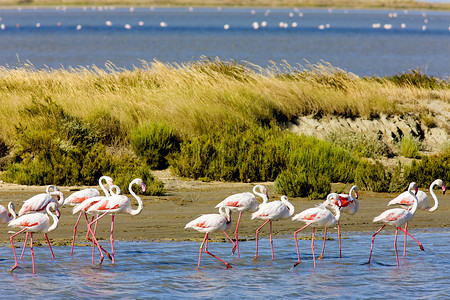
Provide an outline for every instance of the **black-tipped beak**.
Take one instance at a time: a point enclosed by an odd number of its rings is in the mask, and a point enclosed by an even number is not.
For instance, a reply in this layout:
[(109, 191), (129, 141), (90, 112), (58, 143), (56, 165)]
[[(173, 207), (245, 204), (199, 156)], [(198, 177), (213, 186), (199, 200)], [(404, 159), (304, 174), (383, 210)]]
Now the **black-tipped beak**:
[(60, 218), (61, 214), (58, 208), (56, 211), (56, 215), (58, 219)]

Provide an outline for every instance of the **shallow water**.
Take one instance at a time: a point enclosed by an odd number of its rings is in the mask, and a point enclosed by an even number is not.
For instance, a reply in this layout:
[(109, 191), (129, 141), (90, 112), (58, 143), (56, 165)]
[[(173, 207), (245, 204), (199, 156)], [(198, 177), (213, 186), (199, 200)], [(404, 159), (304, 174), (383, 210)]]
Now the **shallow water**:
[[(197, 298), (206, 299), (216, 297), (260, 298), (264, 296), (292, 298), (302, 296), (319, 299), (339, 298), (344, 299), (378, 299), (383, 298), (448, 299), (450, 295), (448, 284), (450, 273), (450, 232), (443, 230), (410, 231), (414, 236), (424, 244), (425, 252), (420, 251), (416, 243), (409, 238), (406, 260), (400, 260), (400, 268), (396, 267), (393, 245), (393, 230), (388, 230), (376, 237), (372, 265), (366, 265), (370, 248), (371, 233), (348, 233), (343, 236), (343, 258), (339, 259), (337, 239), (327, 241), (325, 258), (317, 262), (317, 267), (314, 271), (309, 240), (299, 240), (302, 263), (292, 269), (297, 257), (294, 240), (289, 237), (274, 238), (275, 261), (271, 260), (269, 241), (266, 237), (261, 239), (258, 261), (253, 261), (255, 241), (244, 241), (240, 243), (241, 259), (231, 255), (231, 243), (209, 243), (209, 250), (232, 264), (233, 268), (227, 270), (223, 264), (204, 253), (200, 269), (196, 269), (198, 257), (199, 242), (115, 242), (116, 265), (106, 260), (101, 268), (90, 263), (91, 247), (75, 247), (74, 258), (70, 257), (70, 246), (53, 246), (56, 258), (52, 262), (48, 247), (35, 247), (36, 263), (36, 277), (32, 275), (31, 260), (29, 250), (13, 274), (8, 272), (14, 261), (11, 249), (6, 245), (0, 246), (0, 269), (2, 273), (2, 290), (4, 295), (34, 298), (90, 297), (140, 299), (145, 298)], [(321, 249), (321, 240), (315, 242), (317, 256)], [(401, 255), (403, 238), (399, 238), (399, 251)], [(333, 231), (330, 236), (336, 238)]]
[[(199, 59), (203, 56), (253, 63), (265, 67), (272, 61), (279, 63), (286, 61), (291, 65), (300, 64), (307, 66), (307, 61), (313, 64), (323, 61), (358, 75), (392, 75), (420, 68), (423, 73), (444, 77), (450, 76), (450, 12), (336, 10), (250, 9), (192, 9), (137, 8), (132, 11), (128, 8), (113, 9), (105, 8), (65, 9), (46, 9), (0, 10), (0, 23), (4, 29), (0, 31), (0, 66), (18, 66), (29, 61), (37, 68), (48, 66), (52, 68), (87, 66), (95, 65), (102, 68), (110, 61), (118, 67), (131, 68), (142, 65), (141, 60), (183, 63)], [(258, 22), (259, 27), (256, 31), (252, 26), (253, 22)], [(161, 22), (167, 23), (167, 27), (160, 27)], [(280, 23), (286, 24), (288, 28), (280, 27)], [(223, 29), (226, 24), (231, 27), (227, 30)], [(261, 22), (266, 22), (267, 26), (263, 28)], [(127, 23), (132, 29), (125, 29)], [(376, 23), (380, 28), (372, 28)], [(385, 30), (385, 25), (393, 27)], [(105, 25), (108, 20), (112, 26)]]

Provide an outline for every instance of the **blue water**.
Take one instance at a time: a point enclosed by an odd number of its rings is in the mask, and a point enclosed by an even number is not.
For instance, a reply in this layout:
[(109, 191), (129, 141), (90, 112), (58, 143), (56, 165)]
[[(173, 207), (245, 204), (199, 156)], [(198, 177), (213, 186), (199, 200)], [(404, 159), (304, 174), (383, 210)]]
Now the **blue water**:
[[(46, 66), (53, 68), (88, 67), (94, 65), (103, 69), (110, 62), (119, 68), (130, 68), (142, 66), (142, 60), (150, 62), (154, 60), (171, 63), (182, 63), (199, 60), (203, 56), (251, 63), (265, 67), (274, 62), (279, 64), (285, 61), (292, 65), (300, 64), (307, 67), (309, 63), (329, 62), (334, 66), (359, 75), (393, 75), (420, 68), (423, 73), (446, 78), (450, 73), (450, 12), (394, 11), (269, 9), (225, 9), (215, 8), (205, 9), (129, 8), (89, 8), (0, 10), (0, 61), (0, 65), (14, 67), (31, 62), (37, 69)], [(258, 22), (258, 30), (253, 29), (252, 22)], [(280, 23), (287, 24), (288, 29), (280, 27)], [(167, 27), (161, 27), (161, 22), (167, 23)], [(373, 24), (379, 24), (379, 28), (373, 28)], [(125, 29), (127, 23), (132, 29)], [(112, 26), (105, 25), (108, 20)], [(224, 25), (230, 25), (226, 31)], [(261, 26), (266, 21), (266, 27)]]
[[(241, 259), (231, 255), (231, 243), (209, 243), (209, 250), (232, 264), (233, 268), (227, 270), (222, 263), (203, 253), (201, 267), (197, 269), (199, 242), (116, 242), (116, 265), (106, 260), (101, 268), (90, 263), (91, 247), (75, 247), (74, 258), (70, 257), (70, 246), (54, 246), (55, 260), (51, 259), (48, 247), (35, 247), (36, 263), (36, 277), (32, 276), (31, 260), (29, 250), (13, 274), (7, 272), (14, 262), (12, 251), (7, 245), (0, 246), (0, 267), (3, 295), (12, 295), (16, 298), (39, 298), (60, 299), (64, 297), (79, 298), (95, 297), (112, 299), (116, 298), (131, 299), (168, 299), (178, 297), (185, 299), (239, 298), (254, 299), (269, 297), (328, 299), (332, 298), (347, 299), (450, 299), (449, 279), (450, 275), (450, 232), (444, 229), (410, 231), (413, 235), (423, 243), (426, 252), (421, 252), (415, 243), (409, 238), (406, 260), (400, 260), (400, 268), (396, 267), (393, 245), (393, 233), (391, 229), (376, 237), (372, 265), (366, 265), (370, 248), (371, 233), (347, 233), (343, 242), (343, 258), (339, 260), (337, 239), (327, 241), (324, 260), (317, 261), (317, 267), (314, 271), (309, 240), (299, 240), (302, 263), (291, 269), (297, 258), (294, 239), (288, 237), (274, 238), (275, 260), (271, 262), (271, 254), (268, 238), (261, 238), (259, 260), (253, 261), (255, 241), (240, 242)], [(316, 255), (321, 249), (321, 241), (316, 240)], [(399, 254), (403, 240), (399, 237)], [(335, 231), (330, 236), (336, 238)]]

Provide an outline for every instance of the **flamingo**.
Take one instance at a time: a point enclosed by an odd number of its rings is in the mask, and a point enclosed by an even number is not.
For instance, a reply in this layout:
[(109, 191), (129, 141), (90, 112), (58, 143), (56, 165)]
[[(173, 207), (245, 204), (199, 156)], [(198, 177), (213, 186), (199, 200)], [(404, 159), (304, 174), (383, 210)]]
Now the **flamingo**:
[(205, 233), (205, 236), (201, 244), (199, 254), (198, 267), (200, 267), (201, 258), (203, 247), (205, 245), (205, 253), (209, 254), (220, 261), (226, 265), (227, 269), (232, 267), (231, 265), (210, 252), (207, 250), (208, 245), (208, 241), (209, 233), (214, 232), (221, 230), (230, 241), (234, 244), (233, 240), (229, 236), (226, 232), (232, 225), (231, 214), (231, 209), (225, 206), (221, 206), (219, 209), (219, 214), (209, 214), (203, 215), (197, 218), (186, 224), (185, 229), (190, 228), (194, 229), (200, 232)]
[(418, 188), (415, 182), (411, 182), (408, 188), (408, 191), (414, 198), (413, 206), (407, 209), (399, 208), (389, 209), (373, 219), (373, 222), (381, 222), (385, 223), (380, 229), (373, 234), (372, 239), (370, 254), (368, 264), (370, 264), (375, 236), (387, 225), (395, 226), (396, 227), (394, 243), (394, 247), (396, 256), (397, 267), (399, 267), (399, 263), (397, 249), (397, 237), (399, 228), (402, 232), (403, 231), (417, 242), (421, 250), (424, 251), (423, 245), (403, 229), (401, 227), (409, 221), (414, 215), (417, 209), (418, 205), (418, 201), (416, 195)]
[(90, 207), (87, 211), (87, 213), (99, 214), (102, 213), (99, 217), (92, 221), (88, 224), (88, 230), (91, 234), (93, 238), (94, 242), (97, 246), (100, 252), (101, 256), (99, 264), (101, 265), (104, 257), (99, 244), (96, 238), (94, 233), (92, 232), (91, 225), (99, 220), (108, 214), (112, 214), (111, 228), (110, 239), (111, 245), (111, 249), (112, 263), (115, 263), (113, 242), (114, 216), (120, 213), (126, 213), (132, 215), (137, 215), (141, 212), (143, 208), (143, 204), (141, 198), (136, 195), (132, 189), (132, 186), (135, 184), (140, 185), (144, 193), (146, 189), (146, 186), (142, 179), (137, 178), (130, 182), (128, 189), (131, 195), (137, 200), (138, 204), (138, 209), (132, 209), (130, 200), (127, 196), (123, 195), (114, 195), (103, 199)]
[[(446, 191), (446, 187), (441, 179), (435, 179), (431, 184), (429, 188), (431, 194), (434, 201), (433, 207), (431, 207), (427, 204), (429, 199), (426, 193), (420, 190), (418, 191), (416, 196), (418, 201), (418, 209), (425, 210), (432, 212), (438, 209), (439, 202), (437, 197), (434, 192), (434, 188), (436, 185), (441, 187), (444, 195)], [(414, 199), (407, 191), (402, 193), (388, 203), (388, 206), (398, 204), (404, 206), (409, 206), (413, 205)], [(406, 252), (407, 234), (407, 230), (408, 222), (407, 221), (404, 228), (405, 232), (404, 247), (403, 255), (405, 258)]]
[(252, 213), (252, 219), (261, 219), (266, 220), (256, 231), (256, 253), (253, 259), (257, 259), (258, 255), (258, 248), (259, 232), (268, 222), (270, 225), (270, 241), (272, 253), (272, 261), (274, 258), (273, 246), (272, 231), (272, 221), (276, 221), (278, 220), (291, 218), (295, 211), (295, 207), (291, 204), (286, 196), (282, 196), (281, 200), (264, 203), (260, 205), (258, 211)]
[[(88, 209), (100, 201), (106, 198), (106, 196), (97, 196), (95, 197), (89, 198), (80, 203), (73, 208), (73, 214), (79, 213), (79, 216), (74, 228), (74, 233), (72, 245), (71, 256), (73, 255), (74, 244), (75, 240), (76, 230), (80, 217), (84, 213), (86, 220), (86, 224), (89, 225), (87, 214)], [(108, 197), (111, 195), (117, 195), (121, 194), (120, 188), (116, 185), (112, 185), (110, 188), (110, 192), (106, 191)], [(100, 246), (101, 250), (108, 256), (108, 258), (112, 260), (111, 256), (104, 248)], [(95, 244), (93, 240), (89, 238), (89, 229), (85, 238), (92, 242), (93, 242), (93, 247), (95, 247)], [(94, 234), (96, 233), (97, 225), (97, 221), (94, 230)], [(93, 248), (92, 263), (94, 260), (94, 250)], [(95, 218), (94, 216), (92, 220)]]
[[(60, 213), (57, 207), (56, 203), (53, 202), (46, 206), (46, 210), (47, 214), (40, 213), (36, 212), (23, 215), (9, 222), (8, 226), (21, 228), (21, 230), (10, 237), (10, 241), (12, 246), (15, 259), (15, 265), (11, 268), (11, 272), (18, 267), (18, 263), (14, 245), (13, 240), (14, 237), (23, 232), (26, 231), (31, 234), (30, 243), (31, 252), (33, 269), (33, 276), (35, 273), (34, 257), (33, 240), (33, 232), (42, 232), (46, 238), (54, 259), (53, 252), (48, 238), (47, 233), (52, 231), (58, 227)], [(53, 222), (50, 226), (50, 220), (48, 215), (52, 216)], [(53, 210), (56, 214), (51, 211)]]
[[(293, 267), (296, 267), (300, 262), (300, 254), (298, 244), (297, 233), (309, 226), (313, 227), (311, 242), (311, 246), (313, 257), (314, 264), (314, 268), (316, 268), (316, 262), (314, 250), (314, 244), (315, 228), (318, 226), (325, 227), (324, 239), (323, 244), (322, 252), (319, 258), (323, 257), (327, 232), (327, 228), (336, 224), (339, 220), (341, 215), (340, 208), (341, 202), (340, 197), (337, 193), (333, 193), (328, 195), (327, 200), (329, 200), (328, 206), (325, 206), (323, 203), (315, 207), (307, 209), (295, 215), (292, 219), (294, 221), (301, 221), (307, 224), (294, 232), (294, 237), (296, 242), (298, 257), (297, 261)], [(334, 214), (329, 210), (329, 209), (333, 210)]]
[(226, 198), (215, 207), (217, 208), (224, 207), (228, 207), (234, 212), (239, 212), (239, 216), (237, 222), (235, 232), (235, 246), (232, 252), (234, 253), (237, 248), (238, 258), (240, 257), (239, 251), (238, 238), (238, 230), (242, 214), (242, 213), (246, 212), (250, 212), (252, 213), (258, 210), (259, 204), (254, 194), (255, 194), (262, 198), (264, 203), (268, 203), (268, 191), (266, 187), (262, 185), (256, 185), (253, 189), (253, 193), (247, 192), (235, 194), (230, 196)]
[[(334, 204), (339, 206), (341, 212), (351, 215), (354, 215), (359, 209), (358, 192), (358, 188), (355, 184), (350, 190), (348, 195), (346, 194), (339, 194), (339, 200), (341, 204), (340, 207), (339, 205), (337, 200), (333, 200), (329, 197), (331, 194), (327, 196), (327, 200), (323, 203), (327, 208)], [(342, 258), (341, 242), (340, 219), (337, 222), (338, 227), (338, 231), (339, 247), (340, 258)], [(354, 192), (355, 196), (352, 196)]]
[[(70, 195), (64, 202), (73, 206), (78, 205), (86, 201), (86, 199), (90, 199), (94, 198), (98, 199), (97, 202), (101, 199), (100, 197), (104, 198), (104, 196), (100, 196), (99, 190), (92, 188), (88, 188), (76, 192)], [(73, 252), (76, 234), (78, 224), (82, 215), (84, 212), (87, 219), (86, 210), (82, 209), (83, 207), (82, 205), (78, 210), (74, 209), (72, 214), (75, 214), (74, 210), (80, 213), (77, 219), (76, 223), (74, 227), (73, 239), (71, 252), (71, 256), (73, 256)], [(109, 198), (110, 194), (103, 184), (104, 179), (111, 189), (113, 182), (112, 178), (108, 176), (101, 176), (99, 179), (99, 184), (105, 195)], [(89, 231), (86, 237), (89, 241)], [(89, 207), (83, 206), (87, 209)], [(93, 206), (93, 203), (91, 202)]]
[(7, 210), (4, 206), (0, 205), (0, 224), (6, 224), (17, 217), (17, 215), (15, 211), (15, 207), (13, 203), (9, 201)]

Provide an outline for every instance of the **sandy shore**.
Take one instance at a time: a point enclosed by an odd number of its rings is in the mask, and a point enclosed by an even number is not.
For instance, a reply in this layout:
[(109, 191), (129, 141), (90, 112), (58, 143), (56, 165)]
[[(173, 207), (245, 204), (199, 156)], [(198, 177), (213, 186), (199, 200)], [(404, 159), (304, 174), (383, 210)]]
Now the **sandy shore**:
[[(240, 192), (251, 191), (255, 183), (241, 183), (203, 182), (184, 180), (174, 177), (167, 171), (155, 172), (155, 176), (161, 179), (165, 184), (167, 191), (166, 196), (146, 196), (142, 197), (144, 204), (143, 212), (136, 216), (120, 215), (115, 218), (115, 227), (114, 234), (115, 240), (137, 240), (158, 241), (201, 240), (203, 235), (193, 230), (184, 230), (185, 224), (201, 214), (216, 213), (215, 205), (229, 195)], [(341, 219), (342, 232), (375, 232), (381, 225), (372, 223), (372, 218), (387, 209), (387, 203), (396, 195), (384, 193), (383, 194), (364, 191), (359, 191), (360, 209), (355, 216), (343, 215)], [(410, 228), (442, 228), (449, 227), (450, 203), (450, 192), (443, 196), (441, 190), (436, 190), (439, 200), (439, 209), (432, 213), (425, 211), (418, 211), (410, 224)], [(6, 206), (9, 201), (13, 201), (17, 211), (25, 200), (36, 194), (45, 192), (45, 187), (31, 186), (24, 186), (2, 183), (0, 187), (0, 204)], [(61, 212), (60, 226), (48, 235), (54, 244), (58, 245), (70, 244), (72, 240), (73, 229), (77, 216), (72, 215), (72, 207), (62, 207)], [(256, 228), (262, 224), (263, 220), (251, 220), (249, 214), (243, 216), (240, 229), (240, 236), (244, 239), (254, 239)], [(290, 235), (303, 224), (289, 220), (282, 220), (274, 223), (273, 229), (275, 235)], [(289, 198), (298, 213), (323, 201), (312, 201), (305, 198)], [(109, 239), (110, 217), (106, 216), (101, 223), (98, 232), (99, 239)], [(76, 240), (78, 245), (87, 245), (85, 238), (86, 229), (84, 220), (79, 227), (79, 232)], [(9, 243), (10, 228), (2, 224), (0, 232), (0, 242)], [(269, 188), (270, 200), (279, 200), (280, 195), (274, 194), (273, 183), (263, 183)], [(83, 187), (60, 187), (66, 196)], [(36, 235), (35, 239), (37, 243), (46, 241), (40, 235)], [(268, 228), (262, 230), (261, 237), (266, 237), (268, 233)], [(223, 234), (213, 234), (212, 238), (222, 239)], [(331, 229), (330, 234), (335, 237), (336, 229)], [(310, 236), (310, 230), (305, 230), (304, 236)], [(346, 192), (351, 187), (347, 185)], [(238, 216), (233, 215), (235, 221)]]

